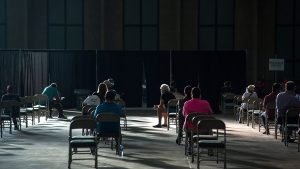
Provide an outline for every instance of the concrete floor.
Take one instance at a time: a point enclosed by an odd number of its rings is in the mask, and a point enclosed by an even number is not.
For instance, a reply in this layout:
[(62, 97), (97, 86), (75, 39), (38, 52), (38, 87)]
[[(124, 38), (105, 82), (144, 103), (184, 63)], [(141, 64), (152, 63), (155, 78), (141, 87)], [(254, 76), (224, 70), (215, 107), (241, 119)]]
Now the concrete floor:
[[(189, 163), (190, 159), (184, 155), (184, 145), (178, 146), (175, 142), (176, 134), (174, 125), (168, 132), (166, 128), (153, 128), (157, 121), (154, 112), (150, 111), (128, 111), (128, 131), (122, 131), (123, 137), (124, 153), (123, 157), (117, 156), (113, 150), (101, 148), (98, 151), (98, 155), (99, 168), (116, 169), (142, 168), (145, 169), (183, 169), (196, 168), (195, 163)], [(27, 128), (23, 127), (22, 131), (13, 131), (13, 134), (9, 134), (7, 128), (4, 132), (4, 136), (0, 141), (0, 169), (4, 169), (8, 168), (13, 169), (60, 169), (67, 168), (68, 156), (68, 134), (69, 120), (61, 120), (54, 118), (47, 121), (43, 120), (38, 124)], [(228, 134), (227, 145), (228, 168), (235, 169), (298, 169), (300, 164), (300, 153), (297, 152), (297, 143), (292, 143), (287, 147), (279, 140), (274, 139), (273, 130), (271, 135), (265, 135), (252, 128), (234, 121), (231, 115), (218, 115), (217, 117), (222, 119), (226, 122)], [(94, 168), (94, 162), (90, 160), (72, 162), (71, 169)], [(201, 168), (205, 169), (218, 168), (223, 168), (223, 163), (207, 162), (206, 161), (201, 164)], [(76, 115), (76, 112), (65, 113), (69, 119)], [(85, 157), (90, 157), (90, 155), (82, 155)]]

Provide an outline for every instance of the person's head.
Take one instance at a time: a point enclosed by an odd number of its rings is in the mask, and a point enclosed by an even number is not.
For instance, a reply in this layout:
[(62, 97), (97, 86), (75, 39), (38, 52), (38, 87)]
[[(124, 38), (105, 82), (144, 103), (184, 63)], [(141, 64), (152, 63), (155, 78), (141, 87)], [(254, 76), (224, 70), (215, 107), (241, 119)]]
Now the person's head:
[(200, 98), (201, 96), (201, 92), (200, 88), (196, 87), (193, 87), (191, 92), (192, 96), (192, 98)]
[(49, 86), (57, 88), (57, 84), (55, 83), (51, 83), (51, 85)]
[(281, 84), (277, 83), (274, 83), (272, 86), (272, 92), (279, 92), (281, 89)]
[(116, 92), (113, 90), (109, 90), (111, 91), (107, 91), (105, 95), (105, 99), (107, 102), (111, 102), (115, 100)]
[(225, 81), (224, 83), (224, 87), (231, 87), (231, 82), (229, 81)]
[(12, 85), (7, 85), (6, 92), (8, 93), (12, 93), (13, 89)]
[(172, 92), (176, 92), (177, 91), (176, 82), (174, 81), (173, 80), (170, 84), (170, 91)]
[(296, 86), (294, 82), (292, 81), (287, 81), (285, 84), (285, 90), (288, 91), (295, 91), (296, 90)]
[(163, 84), (160, 86), (161, 94), (162, 94), (166, 92), (170, 92), (170, 89), (168, 85), (167, 84)]
[(254, 85), (251, 85), (247, 86), (247, 89), (249, 93), (253, 93), (255, 90), (255, 86)]
[(105, 95), (107, 91), (107, 87), (106, 84), (102, 83), (101, 82), (98, 86), (97, 93), (99, 93)]
[(103, 82), (107, 87), (108, 90), (111, 90), (113, 88), (114, 84), (110, 81), (109, 82), (109, 78), (108, 80), (104, 80)]
[(192, 87), (190, 85), (186, 85), (188, 86), (185, 86), (184, 91), (185, 96), (191, 97), (191, 93)]

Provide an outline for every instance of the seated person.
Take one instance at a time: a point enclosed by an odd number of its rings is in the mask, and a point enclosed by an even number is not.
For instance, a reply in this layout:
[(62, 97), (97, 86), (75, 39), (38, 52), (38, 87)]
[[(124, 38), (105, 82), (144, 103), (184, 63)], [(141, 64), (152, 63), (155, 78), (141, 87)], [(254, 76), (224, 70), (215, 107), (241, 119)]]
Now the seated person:
[(83, 101), (82, 106), (89, 105), (94, 106), (98, 106), (100, 103), (100, 99), (95, 91), (92, 95), (90, 95)]
[[(160, 100), (160, 104), (158, 105), (154, 105), (154, 109), (156, 110), (158, 118), (158, 124), (152, 127), (156, 128), (167, 127), (167, 119), (168, 114), (167, 109), (169, 100), (174, 99), (175, 99), (175, 97), (170, 91), (170, 89), (168, 85), (166, 84), (162, 84), (160, 87), (161, 93)], [(162, 117), (164, 117), (164, 123), (162, 126), (161, 123)]]
[[(292, 81), (287, 81), (285, 84), (285, 91), (278, 94), (276, 98), (276, 103), (277, 119), (277, 123), (281, 125), (283, 124), (283, 121), (285, 121), (285, 114), (288, 109), (295, 107), (300, 107), (300, 101), (296, 96), (296, 92), (295, 94), (296, 88), (296, 86), (294, 82)], [(293, 142), (295, 140), (291, 138), (292, 132), (290, 129), (288, 132), (287, 130), (288, 137), (287, 141), (289, 142)], [(296, 123), (297, 119), (288, 119), (286, 120), (290, 123), (291, 122)], [(280, 128), (282, 132), (282, 125)]]
[[(97, 106), (97, 107), (94, 113), (94, 118), (96, 118), (98, 114), (109, 112), (114, 113), (120, 116), (124, 116), (124, 112), (122, 110), (121, 106), (117, 104), (114, 102), (116, 94), (114, 91), (107, 91), (105, 95), (105, 102)], [(120, 126), (120, 122), (118, 123), (111, 123), (107, 122), (99, 123), (98, 121), (97, 125), (97, 129), (99, 133), (114, 133), (120, 131), (121, 131)], [(115, 138), (116, 142), (117, 146), (118, 144), (118, 139)]]
[(251, 85), (247, 86), (246, 90), (242, 96), (242, 99), (243, 103), (241, 105), (239, 112), (239, 123), (242, 123), (243, 119), (242, 120), (243, 114), (243, 113), (247, 111), (247, 106), (250, 109), (252, 109), (254, 105), (252, 104), (245, 103), (244, 101), (248, 100), (250, 97), (253, 98), (258, 98), (257, 93), (255, 91), (255, 87), (254, 85)]
[(192, 87), (189, 85), (184, 88), (184, 94), (185, 94), (184, 98), (179, 100), (177, 104), (178, 108), (178, 114), (179, 118), (178, 122), (179, 124), (178, 135), (176, 141), (176, 142), (179, 146), (181, 141), (183, 129), (183, 124), (185, 120), (185, 119), (182, 112), (184, 103), (189, 100), (191, 99), (191, 93)]
[[(187, 121), (187, 118), (186, 118), (189, 114), (197, 112), (200, 113), (204, 113), (210, 115), (212, 115), (213, 112), (210, 105), (208, 101), (204, 100), (201, 99), (201, 90), (197, 87), (193, 87), (191, 93), (191, 95), (192, 99), (185, 102), (183, 108), (183, 116), (185, 117), (184, 128), (189, 129), (195, 129), (195, 126), (193, 126), (192, 122)], [(190, 144), (191, 142), (191, 133), (188, 133), (188, 138)], [(188, 146), (191, 148), (191, 145)], [(206, 131), (203, 132), (206, 133)]]
[(261, 115), (261, 117), (264, 127), (266, 130), (263, 134), (269, 134), (269, 131), (266, 125), (267, 125), (266, 123), (266, 119), (269, 118), (273, 118), (274, 120), (275, 114), (275, 110), (271, 110), (267, 109), (267, 105), (272, 103), (275, 104), (276, 97), (278, 93), (279, 93), (281, 89), (281, 85), (278, 83), (274, 83), (272, 87), (272, 92), (265, 96), (264, 100), (263, 101), (263, 109), (265, 110)]
[(52, 83), (43, 90), (42, 94), (44, 94), (48, 96), (49, 103), (50, 117), (48, 118), (52, 118), (52, 108), (56, 108), (58, 110), (59, 114), (58, 118), (62, 118), (66, 119), (67, 118), (63, 113), (63, 108), (61, 102), (61, 97), (59, 96), (59, 92), (57, 88), (57, 84), (56, 83)]
[[(13, 119), (14, 127), (15, 130), (18, 130), (19, 128), (17, 123), (17, 119), (15, 118), (19, 117), (19, 115), (20, 109), (16, 107), (11, 108), (13, 109), (5, 109), (5, 111), (4, 111), (6, 115), (10, 115), (11, 113), (11, 118)], [(11, 100), (20, 101), (20, 99), (18, 95), (12, 94), (13, 90), (13, 87), (10, 85), (8, 85), (6, 89), (6, 94), (3, 95), (1, 99), (1, 101), (6, 101)]]

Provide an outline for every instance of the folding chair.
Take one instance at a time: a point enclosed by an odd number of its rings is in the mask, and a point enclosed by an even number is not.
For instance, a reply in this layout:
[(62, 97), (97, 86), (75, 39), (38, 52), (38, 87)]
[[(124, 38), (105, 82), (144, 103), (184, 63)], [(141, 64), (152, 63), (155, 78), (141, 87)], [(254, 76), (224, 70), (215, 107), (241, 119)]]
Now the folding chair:
[[(275, 134), (277, 134), (277, 130), (276, 132), (277, 128), (275, 126), (275, 119), (276, 121), (275, 116), (276, 106), (275, 102), (271, 102), (267, 104), (265, 109), (266, 109), (265, 111), (270, 113), (266, 114), (266, 120), (265, 118), (266, 122), (265, 120), (266, 125), (267, 135), (269, 135), (270, 125), (273, 124), (275, 129)], [(259, 120), (259, 131), (260, 133), (261, 124)]]
[(232, 93), (226, 93), (222, 94), (222, 102), (221, 100), (222, 108), (222, 109), (224, 113), (227, 107), (231, 107), (234, 108), (235, 104), (234, 97), (235, 99), (236, 94)]
[(242, 101), (242, 95), (236, 95), (234, 98), (234, 104), (235, 102), (234, 107), (234, 117), (236, 121), (238, 121), (238, 117)]
[[(226, 126), (224, 122), (220, 120), (216, 119), (203, 119), (198, 122), (198, 129), (206, 129), (211, 130), (216, 133), (215, 134), (218, 139), (211, 140), (207, 140), (203, 139), (203, 140), (198, 139), (197, 142), (197, 169), (201, 168), (200, 167), (200, 161), (205, 161), (204, 157), (201, 156), (201, 152), (203, 152), (199, 150), (205, 149), (209, 149), (216, 150), (216, 158), (217, 164), (219, 161), (219, 149), (223, 149), (223, 153), (224, 169), (228, 168), (227, 167), (226, 158)], [(197, 135), (199, 135), (200, 130), (197, 130)], [(211, 158), (207, 159), (210, 161), (213, 159)]]
[[(98, 139), (103, 138), (108, 141), (111, 137), (111, 145), (110, 147), (113, 151), (113, 139), (114, 141), (114, 138), (117, 143), (115, 147), (116, 147), (116, 153), (117, 155), (121, 155), (119, 149), (122, 142), (121, 128), (120, 125), (120, 116), (112, 112), (103, 112), (99, 114), (98, 114), (96, 118), (97, 123), (102, 123), (102, 126), (108, 125), (106, 126), (111, 127), (111, 124), (115, 124), (120, 127), (116, 130), (112, 131), (108, 131), (105, 129), (104, 129), (97, 131), (97, 133)], [(103, 148), (108, 148), (106, 147), (100, 147)]]
[(1, 135), (1, 139), (3, 136), (3, 128), (5, 127), (4, 125), (5, 121), (8, 121), (9, 123), (9, 128), (10, 130), (9, 131), (11, 135), (12, 131), (12, 122), (10, 113), (9, 115), (4, 114), (4, 109), (6, 109), (10, 108), (10, 104), (9, 101), (1, 101), (0, 104), (0, 119)]
[(178, 99), (172, 99), (168, 101), (168, 106), (167, 108), (168, 116), (167, 129), (169, 130), (171, 124), (170, 123), (171, 119), (172, 120), (174, 121), (175, 119), (176, 132), (177, 134), (178, 128), (178, 111), (177, 107)]
[(300, 108), (290, 108), (292, 109), (288, 109), (285, 114), (285, 118), (283, 126), (283, 133), (285, 146), (288, 146), (288, 132), (289, 130), (293, 131), (297, 131), (298, 129), (298, 121), (300, 110)]
[(44, 112), (45, 114), (46, 121), (50, 115), (49, 104), (48, 96), (44, 94), (35, 94), (36, 101), (34, 102), (35, 104), (33, 107), (37, 109), (38, 109), (38, 122), (40, 122), (40, 117)]
[[(81, 130), (84, 129), (88, 129), (92, 131), (96, 131), (96, 122), (92, 119), (88, 117), (84, 117), (83, 116), (79, 117), (76, 117), (71, 120), (69, 132), (69, 150), (68, 157), (69, 155), (68, 164), (68, 168), (70, 169), (71, 167), (71, 162), (74, 160), (85, 160), (88, 158), (74, 159), (72, 157), (73, 155), (78, 154), (91, 154), (94, 156), (93, 160), (95, 160), (95, 168), (99, 167), (98, 166), (98, 158), (97, 145), (98, 143), (97, 138), (95, 133), (90, 133), (92, 134), (88, 136), (78, 135), (73, 135), (77, 129)], [(79, 151), (78, 149), (85, 149)]]
[[(253, 113), (257, 114), (256, 115), (260, 113), (260, 109), (259, 106), (262, 101), (262, 99), (258, 98), (251, 98), (250, 96), (250, 98), (246, 100), (247, 105), (246, 118), (247, 122), (247, 126), (249, 126), (250, 120), (250, 118), (252, 123), (253, 119), (252, 121)], [(252, 108), (249, 107), (252, 106)]]
[[(195, 157), (194, 148), (194, 144), (198, 142), (196, 141), (203, 140), (214, 140), (218, 139), (217, 136), (211, 134), (214, 134), (209, 130), (196, 128), (196, 129), (191, 130), (191, 137), (192, 135), (191, 144), (191, 150), (192, 160), (190, 161), (194, 162), (194, 155)], [(193, 117), (192, 121), (193, 125), (198, 127), (199, 120), (200, 121), (206, 119), (215, 119), (215, 117), (206, 115), (201, 115)], [(198, 132), (198, 135), (197, 133), (198, 129), (200, 131), (201, 129), (201, 132)]]
[[(186, 128), (186, 126), (184, 127), (185, 137), (185, 155), (188, 156), (189, 152), (188, 154), (189, 147), (191, 144), (191, 139), (194, 137), (190, 134), (192, 134), (192, 130), (194, 129)], [(192, 121), (194, 117), (201, 116), (208, 116), (208, 113), (194, 112), (193, 112), (189, 114), (185, 119), (186, 122), (192, 122), (190, 123), (194, 122)], [(195, 131), (194, 133), (196, 133)]]
[(123, 116), (119, 117), (122, 119), (123, 119), (123, 127), (126, 131), (127, 129), (127, 115), (126, 106), (126, 102), (122, 99), (120, 97), (120, 99), (116, 101), (114, 101), (122, 107), (122, 111), (124, 112)]
[(260, 118), (262, 111), (262, 99), (258, 98), (253, 101), (253, 106), (254, 104), (252, 111), (252, 115), (251, 119), (252, 123), (252, 128), (255, 128), (255, 124), (257, 120), (257, 122), (260, 126)]

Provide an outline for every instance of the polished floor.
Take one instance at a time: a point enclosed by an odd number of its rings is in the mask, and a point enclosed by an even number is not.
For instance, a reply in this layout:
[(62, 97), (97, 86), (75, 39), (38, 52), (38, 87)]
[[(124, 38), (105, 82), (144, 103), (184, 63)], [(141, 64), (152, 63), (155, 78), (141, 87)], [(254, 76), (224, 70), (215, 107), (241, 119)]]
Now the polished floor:
[[(123, 130), (124, 157), (116, 156), (114, 152), (107, 148), (100, 148), (98, 151), (98, 158), (99, 164), (98, 168), (117, 169), (141, 168), (146, 169), (183, 169), (196, 168), (195, 163), (191, 163), (189, 158), (184, 155), (184, 148), (183, 144), (179, 146), (175, 143), (176, 134), (174, 125), (168, 132), (166, 128), (153, 128), (157, 121), (155, 113), (150, 110), (137, 110), (133, 111), (128, 111), (128, 131)], [(8, 168), (13, 169), (60, 169), (67, 168), (68, 156), (68, 136), (70, 119), (74, 116), (80, 114), (75, 112), (67, 112), (68, 120), (61, 120), (56, 118), (46, 121), (44, 119), (39, 123), (27, 128), (23, 127), (21, 131), (14, 131), (11, 135), (6, 128), (3, 138), (0, 141), (0, 168), (4, 169)], [(225, 121), (227, 126), (228, 135), (227, 150), (228, 163), (227, 168), (236, 169), (296, 169), (300, 168), (300, 153), (297, 152), (297, 143), (290, 144), (287, 148), (279, 139), (274, 139), (274, 133), (271, 129), (271, 135), (265, 135), (257, 129), (253, 129), (243, 124), (238, 124), (229, 113), (224, 115), (217, 115), (217, 117)], [(90, 160), (72, 162), (72, 169), (94, 168), (94, 163)], [(223, 163), (208, 162), (201, 163), (201, 168), (205, 169), (218, 168), (223, 168)], [(88, 154), (84, 157), (90, 157)]]

